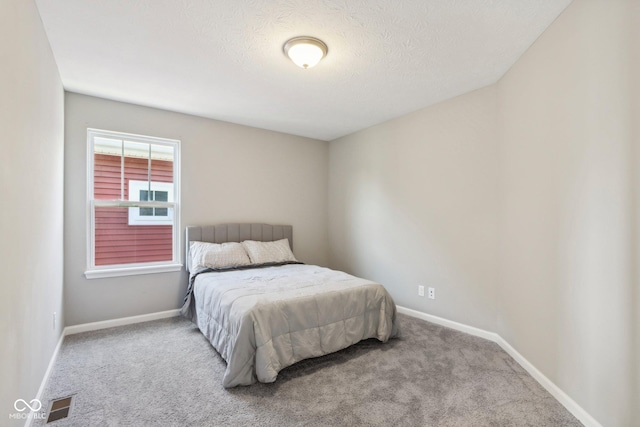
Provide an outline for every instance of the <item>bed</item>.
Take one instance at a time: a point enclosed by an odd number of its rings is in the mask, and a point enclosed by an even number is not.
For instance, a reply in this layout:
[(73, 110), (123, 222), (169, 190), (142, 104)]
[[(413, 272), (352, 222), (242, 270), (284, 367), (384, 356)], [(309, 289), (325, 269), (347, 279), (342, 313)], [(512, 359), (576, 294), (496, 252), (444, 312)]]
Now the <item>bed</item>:
[[(260, 224), (224, 224), (212, 226), (186, 227), (186, 265), (190, 272), (189, 287), (181, 313), (191, 319), (227, 363), (227, 368), (223, 378), (223, 386), (227, 388), (259, 382), (275, 382), (279, 371), (301, 360), (320, 356), (340, 350), (365, 339), (375, 338), (384, 343), (399, 333), (395, 303), (384, 287), (380, 284), (326, 268), (301, 263), (293, 258), (293, 231), (291, 226)], [(202, 257), (201, 247), (219, 249), (224, 246), (237, 248), (238, 242), (242, 241), (251, 261), (248, 265), (197, 265), (192, 257)], [(280, 252), (288, 252), (290, 256), (272, 262), (255, 254), (252, 246), (273, 248), (279, 245)]]

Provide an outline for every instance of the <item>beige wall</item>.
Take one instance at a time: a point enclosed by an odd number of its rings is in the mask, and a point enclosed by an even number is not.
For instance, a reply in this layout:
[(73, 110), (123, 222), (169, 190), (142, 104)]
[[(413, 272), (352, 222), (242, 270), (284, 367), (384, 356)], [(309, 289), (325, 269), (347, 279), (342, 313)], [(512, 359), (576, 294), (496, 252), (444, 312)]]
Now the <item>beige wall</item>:
[(633, 309), (632, 244), (633, 174), (638, 165), (631, 162), (632, 144), (630, 73), (631, 44), (628, 1), (579, 0), (574, 2), (540, 38), (498, 84), (498, 119), (502, 144), (500, 183), (503, 200), (500, 218), (500, 267), (498, 332), (523, 355), (602, 424), (609, 426), (628, 426), (632, 423), (630, 398), (632, 381)]
[[(489, 87), (333, 141), (330, 145), (329, 180), (329, 223), (332, 266), (383, 283), (400, 305), (482, 328), (495, 330), (495, 303), (498, 199), (497, 186), (496, 87)], [(418, 285), (436, 288), (436, 299), (418, 298)]]
[(327, 216), (326, 212), (328, 143), (320, 141), (181, 114), (75, 94), (67, 92), (65, 107), (65, 295), (67, 326), (179, 308), (186, 290), (187, 278), (184, 272), (131, 276), (116, 278), (86, 280), (83, 275), (86, 265), (86, 127), (169, 138), (181, 140), (181, 196), (182, 200), (181, 226), (230, 222), (261, 222), (294, 225), (294, 253), (301, 261), (322, 265), (328, 264)]
[(633, 235), (634, 239), (632, 256), (633, 278), (633, 295), (631, 299), (634, 303), (632, 324), (635, 328), (635, 346), (632, 360), (635, 361), (632, 365), (635, 381), (633, 387), (633, 394), (635, 398), (631, 403), (633, 407), (632, 418), (640, 424), (640, 291), (640, 221), (635, 219), (640, 217), (640, 162), (640, 120), (636, 119), (640, 116), (640, 79), (632, 77), (640, 75), (640, 49), (636, 48), (640, 45), (640, 2), (632, 2), (632, 10), (629, 16), (631, 20), (631, 57), (632, 63), (631, 67), (632, 99), (632, 126), (633, 152), (629, 159), (635, 172), (632, 190), (635, 203), (632, 212)]
[[(62, 331), (63, 231), (63, 91), (57, 69), (36, 8), (32, 1), (10, 0), (0, 2), (0, 121), (2, 131), (0, 165), (0, 198), (2, 205), (0, 212), (0, 299), (2, 306), (0, 313), (0, 424), (23, 425), (25, 420), (9, 420), (9, 414), (16, 412), (12, 406), (17, 399), (31, 400), (35, 398), (51, 357)], [(58, 316), (57, 326), (53, 326), (53, 312)]]
[[(637, 220), (640, 160), (640, 85), (631, 77), (640, 75), (639, 12), (631, 13), (632, 0), (576, 0), (497, 84), (340, 139), (330, 144), (329, 213), (331, 265), (384, 283), (400, 305), (499, 333), (542, 372), (604, 426), (639, 426), (640, 390), (640, 331), (638, 325), (640, 302), (640, 233)], [(437, 287), (436, 301), (417, 297), (418, 284)]]

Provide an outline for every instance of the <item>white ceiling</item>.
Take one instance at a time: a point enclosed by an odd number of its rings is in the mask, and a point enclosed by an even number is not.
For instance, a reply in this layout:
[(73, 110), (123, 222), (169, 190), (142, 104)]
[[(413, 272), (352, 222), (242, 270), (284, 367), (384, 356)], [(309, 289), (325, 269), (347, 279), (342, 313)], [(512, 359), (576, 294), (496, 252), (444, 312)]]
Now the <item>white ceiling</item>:
[[(156, 0), (36, 0), (66, 89), (71, 91), (325, 140), (333, 139), (496, 82), (565, 8), (572, 0)], [(328, 56), (310, 71), (298, 68), (283, 55), (282, 46), (290, 37), (308, 35), (322, 39), (329, 47)]]

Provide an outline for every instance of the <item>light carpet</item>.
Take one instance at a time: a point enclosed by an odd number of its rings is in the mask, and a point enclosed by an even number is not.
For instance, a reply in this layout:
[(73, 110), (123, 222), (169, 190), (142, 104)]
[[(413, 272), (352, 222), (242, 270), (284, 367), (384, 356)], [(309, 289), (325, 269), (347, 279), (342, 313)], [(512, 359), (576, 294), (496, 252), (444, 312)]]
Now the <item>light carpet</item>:
[[(327, 426), (575, 426), (582, 425), (519, 365), (495, 343), (400, 314), (401, 336), (384, 344), (374, 340), (367, 340), (334, 354), (300, 362), (282, 371), (275, 383), (225, 389), (221, 386), (225, 363), (193, 324), (183, 318), (172, 318), (68, 336), (64, 341), (42, 400), (45, 408), (51, 399), (74, 395), (74, 404), (69, 418), (47, 424), (51, 426)], [(42, 419), (33, 425), (46, 425)]]

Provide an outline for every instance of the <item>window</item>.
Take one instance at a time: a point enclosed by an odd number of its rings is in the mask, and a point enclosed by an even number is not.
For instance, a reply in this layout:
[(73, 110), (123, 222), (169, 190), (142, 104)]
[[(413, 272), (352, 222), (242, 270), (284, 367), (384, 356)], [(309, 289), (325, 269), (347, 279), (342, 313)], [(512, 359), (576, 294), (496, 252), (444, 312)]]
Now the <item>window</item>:
[[(129, 188), (128, 197), (130, 201), (159, 201), (166, 202), (173, 199), (173, 184), (169, 183), (150, 181), (143, 181), (129, 180), (128, 184)], [(173, 222), (173, 211), (165, 207), (140, 207), (138, 208), (129, 208), (128, 221), (128, 225), (171, 225)]]
[(92, 129), (88, 129), (88, 147), (87, 204), (88, 214), (87, 265), (86, 278), (94, 278), (181, 270), (179, 259), (179, 141)]

